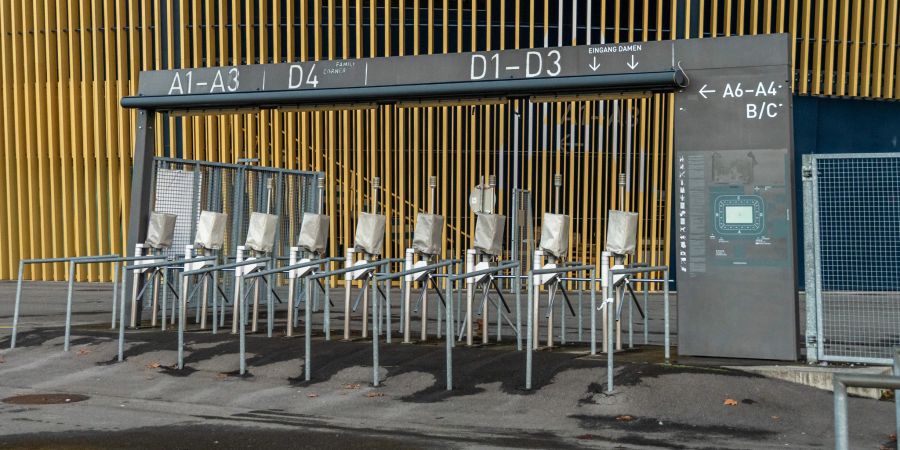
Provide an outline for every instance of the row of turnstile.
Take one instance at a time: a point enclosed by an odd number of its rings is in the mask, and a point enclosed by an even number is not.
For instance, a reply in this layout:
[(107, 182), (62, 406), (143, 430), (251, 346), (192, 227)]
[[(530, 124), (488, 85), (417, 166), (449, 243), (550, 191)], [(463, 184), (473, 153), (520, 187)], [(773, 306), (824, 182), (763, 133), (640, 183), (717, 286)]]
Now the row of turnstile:
[[(136, 246), (134, 256), (114, 260), (121, 265), (121, 292), (119, 296), (119, 359), (123, 360), (126, 320), (132, 329), (140, 327), (145, 306), (150, 310), (150, 327), (178, 324), (178, 369), (184, 366), (185, 334), (192, 305), (198, 328), (216, 333), (230, 320), (230, 332), (240, 335), (240, 374), (246, 372), (246, 334), (259, 331), (261, 303), (265, 302), (267, 336), (274, 336), (277, 303), (286, 303), (285, 336), (292, 336), (302, 322), (305, 340), (305, 379), (311, 379), (311, 334), (320, 326), (325, 340), (332, 339), (333, 298), (330, 292), (336, 278), (343, 279), (342, 339), (351, 340), (358, 328), (360, 338), (373, 338), (373, 382), (378, 385), (378, 343), (382, 335), (388, 344), (394, 339), (392, 285), (400, 284), (398, 336), (405, 343), (413, 342), (413, 315), (418, 312), (418, 340), (443, 337), (447, 343), (448, 387), (452, 386), (451, 348), (464, 339), (467, 346), (489, 343), (490, 310), (494, 310), (498, 342), (506, 328), (515, 336), (517, 350), (528, 350), (526, 387), (530, 387), (531, 352), (540, 347), (541, 321), (546, 329), (544, 346), (554, 347), (554, 305), (559, 306), (560, 314), (576, 314), (566, 289), (568, 285), (586, 286), (590, 296), (590, 354), (597, 353), (597, 313), (602, 314), (600, 342), (612, 361), (612, 342), (621, 350), (621, 311), (628, 294), (643, 317), (632, 285), (641, 282), (659, 282), (667, 288), (667, 267), (625, 267), (624, 256), (635, 252), (637, 214), (610, 210), (606, 248), (602, 268), (564, 261), (568, 253), (569, 217), (558, 212), (543, 214), (539, 247), (533, 250), (532, 269), (525, 274), (517, 260), (502, 260), (506, 217), (493, 212), (493, 180), (476, 188), (476, 225), (471, 248), (462, 259), (440, 260), (445, 218), (431, 211), (417, 215), (412, 244), (403, 258), (382, 258), (386, 217), (378, 212), (379, 179), (373, 178), (370, 211), (358, 214), (353, 246), (342, 256), (326, 256), (329, 219), (321, 210), (303, 213), (299, 235), (286, 260), (273, 255), (278, 217), (268, 212), (251, 212), (245, 243), (237, 247), (233, 259), (222, 256), (228, 215), (220, 212), (199, 211), (193, 244), (185, 246), (182, 259), (160, 256), (172, 245), (177, 215), (151, 212), (145, 242)], [(434, 333), (429, 333), (429, 301), (436, 301)], [(668, 299), (665, 295), (666, 356), (668, 360)], [(125, 278), (131, 276), (130, 308), (126, 305)], [(275, 287), (287, 283), (287, 299), (281, 300)], [(664, 272), (663, 280), (652, 280), (645, 275)], [(313, 313), (321, 312), (321, 324), (313, 325)], [(540, 314), (542, 297), (546, 300), (544, 321)], [(432, 197), (437, 184), (433, 176), (429, 181)], [(320, 203), (325, 179), (319, 177)], [(598, 284), (602, 291), (600, 303), (595, 300)], [(516, 297), (511, 308), (505, 294)], [(522, 312), (522, 294), (528, 299)], [(615, 265), (607, 265), (612, 255)], [(562, 185), (558, 176), (553, 184)]]

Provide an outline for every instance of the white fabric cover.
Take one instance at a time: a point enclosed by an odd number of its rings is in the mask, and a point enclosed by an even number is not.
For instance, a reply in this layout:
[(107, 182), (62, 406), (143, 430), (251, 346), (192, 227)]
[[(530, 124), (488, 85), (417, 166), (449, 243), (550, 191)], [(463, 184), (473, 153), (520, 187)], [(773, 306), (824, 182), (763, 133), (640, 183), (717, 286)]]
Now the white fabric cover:
[(610, 210), (608, 217), (608, 223), (606, 241), (606, 250), (614, 254), (626, 255), (627, 254), (634, 254), (636, 245), (636, 236), (638, 224), (638, 213)]
[(385, 215), (373, 214), (362, 212), (359, 216), (357, 223), (354, 242), (354, 246), (356, 249), (372, 255), (378, 255), (382, 254), (386, 220)]
[(148, 246), (157, 249), (167, 248), (171, 247), (173, 241), (177, 216), (174, 214), (151, 212), (148, 225), (147, 237), (144, 243)]
[(478, 214), (476, 221), (474, 248), (484, 253), (495, 256), (499, 256), (503, 248), (503, 238), (505, 223), (505, 216), (493, 214)]
[(424, 213), (419, 213), (416, 219), (416, 223), (412, 245), (413, 249), (422, 254), (429, 255), (436, 255), (440, 253), (441, 249), (441, 241), (444, 222), (443, 216)]
[(549, 213), (544, 213), (542, 223), (540, 248), (549, 254), (558, 258), (562, 258), (566, 256), (569, 248), (568, 244), (569, 234), (569, 217), (565, 215)]
[(198, 222), (195, 241), (195, 245), (211, 250), (219, 250), (223, 247), (227, 220), (227, 214), (210, 211), (201, 211)]
[(251, 213), (245, 246), (249, 249), (259, 252), (267, 253), (271, 252), (274, 246), (276, 225), (278, 220), (278, 216), (264, 213), (254, 212)]
[(311, 213), (304, 213), (302, 220), (300, 232), (297, 241), (297, 246), (304, 250), (318, 254), (323, 254), (326, 248), (328, 235), (329, 217), (326, 215)]

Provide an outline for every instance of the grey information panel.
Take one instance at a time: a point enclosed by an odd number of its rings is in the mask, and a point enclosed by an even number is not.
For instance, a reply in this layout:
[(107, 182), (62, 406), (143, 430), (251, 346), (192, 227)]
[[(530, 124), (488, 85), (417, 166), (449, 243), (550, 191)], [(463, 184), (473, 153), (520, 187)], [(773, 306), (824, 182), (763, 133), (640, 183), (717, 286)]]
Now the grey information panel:
[(167, 96), (336, 89), (505, 80), (556, 78), (598, 75), (663, 72), (673, 70), (675, 41), (598, 45), (431, 55), (253, 65), (142, 72), (139, 77), (139, 96)]
[(678, 285), (679, 354), (686, 355), (791, 360), (798, 359), (798, 322), (794, 244), (794, 208), (789, 38), (785, 34), (748, 38), (731, 38), (677, 43), (691, 48), (679, 54), (681, 63), (690, 78), (690, 87), (675, 96), (673, 207), (675, 260)]

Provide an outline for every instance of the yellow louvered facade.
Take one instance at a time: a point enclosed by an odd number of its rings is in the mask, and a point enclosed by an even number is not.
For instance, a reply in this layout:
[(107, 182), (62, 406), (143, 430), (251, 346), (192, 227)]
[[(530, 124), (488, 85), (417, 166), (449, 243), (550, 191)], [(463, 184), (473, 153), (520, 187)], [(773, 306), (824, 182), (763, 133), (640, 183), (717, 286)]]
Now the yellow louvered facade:
[[(124, 253), (135, 114), (119, 107), (119, 98), (137, 92), (137, 73), (143, 70), (305, 60), (333, 59), (581, 44), (605, 42), (692, 38), (786, 32), (792, 34), (795, 94), (886, 99), (900, 99), (898, 0), (668, 0), (582, 1), (318, 0), (314, 1), (172, 0), (11, 0), (0, 2), (0, 57), (3, 83), (0, 126), (0, 279), (15, 278), (18, 259), (83, 254)], [(280, 112), (208, 117), (162, 118), (157, 129), (157, 148), (170, 156), (226, 162), (257, 156), (263, 165), (325, 171), (327, 178), (327, 210), (333, 212), (331, 244), (333, 253), (352, 238), (353, 220), (372, 176), (382, 177), (389, 232), (408, 237), (417, 211), (428, 209), (427, 176), (457, 180), (457, 186), (475, 186), (481, 177), (501, 174), (509, 183), (512, 104), (426, 108), (380, 107), (374, 111)], [(522, 153), (522, 186), (534, 193), (536, 215), (550, 208), (553, 173), (565, 175), (563, 207), (572, 217), (572, 259), (594, 262), (604, 231), (599, 213), (615, 207), (641, 212), (640, 258), (652, 264), (667, 262), (668, 227), (665, 190), (670, 175), (672, 104), (669, 94), (641, 99), (536, 105), (532, 156)], [(438, 190), (437, 209), (448, 217), (445, 253), (455, 257), (463, 253), (475, 219), (466, 212), (467, 190)], [(66, 275), (61, 264), (26, 268), (26, 279), (61, 280)], [(109, 266), (80, 267), (78, 280), (109, 280)], [(407, 243), (401, 238), (391, 243), (386, 256), (400, 257)], [(632, 181), (621, 194), (618, 177), (627, 167)], [(611, 140), (619, 142), (619, 158), (609, 157)], [(521, 129), (520, 147), (527, 145), (527, 129)], [(510, 201), (507, 193), (501, 195), (501, 207)]]

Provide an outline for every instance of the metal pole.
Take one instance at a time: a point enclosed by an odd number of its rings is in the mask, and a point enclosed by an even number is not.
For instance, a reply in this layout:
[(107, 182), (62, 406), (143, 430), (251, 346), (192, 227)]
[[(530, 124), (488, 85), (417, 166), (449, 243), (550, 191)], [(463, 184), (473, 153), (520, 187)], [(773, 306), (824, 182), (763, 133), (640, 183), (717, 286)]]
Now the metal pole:
[(591, 334), (590, 351), (591, 356), (596, 355), (596, 314), (597, 310), (596, 305), (596, 280), (597, 270), (596, 267), (591, 271), (590, 292), (590, 336)]
[(304, 327), (304, 373), (305, 381), (310, 381), (311, 377), (311, 332), (312, 328), (311, 324), (310, 291), (310, 284), (308, 281), (305, 285), (305, 299), (304, 316), (305, 320)]
[(373, 275), (370, 282), (372, 294), (371, 306), (372, 328), (373, 364), (373, 385), (378, 388), (379, 385), (379, 331), (380, 320), (378, 308), (379, 300), (377, 289), (377, 281)]
[[(633, 301), (628, 301), (628, 318), (629, 322), (628, 333), (628, 346), (630, 349), (634, 347), (633, 340)], [(623, 289), (623, 301), (625, 301), (625, 292)]]
[(186, 325), (187, 303), (187, 293), (188, 287), (187, 276), (182, 275), (180, 307), (178, 322), (178, 364), (177, 366), (179, 370), (183, 369), (184, 349), (184, 333)]
[(451, 282), (448, 278), (446, 285), (447, 317), (445, 335), (446, 373), (446, 388), (448, 391), (452, 390), (452, 350), (453, 342), (455, 339), (455, 334), (453, 330), (454, 326), (454, 322), (453, 318), (454, 314), (452, 307), (453, 302)]
[[(219, 319), (217, 314), (218, 310), (219, 292), (217, 271), (213, 271), (212, 276), (212, 334), (217, 334), (218, 328), (218, 323)], [(224, 302), (222, 307), (224, 311)]]
[[(239, 329), (240, 366), (239, 375), (244, 375), (246, 371), (245, 351), (246, 349), (246, 333), (245, 329), (246, 323), (245, 317), (246, 313), (245, 303), (243, 293), (243, 281), (241, 275), (235, 276), (236, 291), (235, 304), (232, 306), (236, 309), (237, 315), (237, 319), (235, 324)], [(239, 267), (236, 269), (239, 275), (243, 269), (244, 268)]]
[(847, 406), (847, 387), (836, 377), (833, 382), (834, 402), (834, 416), (835, 450), (849, 450), (849, 444)]
[(534, 293), (534, 277), (533, 272), (529, 272), (528, 279), (528, 287), (527, 316), (526, 321), (527, 325), (526, 348), (526, 366), (525, 389), (530, 391), (532, 382), (532, 362), (534, 345), (533, 344), (533, 312), (534, 302), (530, 301)]
[(386, 343), (389, 344), (392, 342), (391, 335), (392, 331), (391, 308), (391, 280), (385, 280), (385, 287), (386, 294), (385, 305), (386, 327)]
[(169, 289), (168, 286), (168, 267), (163, 267), (162, 270), (163, 274), (162, 283), (162, 293), (161, 316), (161, 330), (164, 331), (166, 330), (166, 314), (168, 294)]
[[(136, 248), (138, 242), (142, 242), (146, 234), (152, 201), (155, 145), (155, 123), (156, 113), (152, 110), (142, 109), (137, 111), (135, 127), (133, 161), (132, 168), (130, 202), (127, 248), (132, 249)], [(136, 298), (131, 302), (132, 310), (130, 315), (132, 327), (137, 327), (141, 321), (141, 313), (143, 302), (138, 303)], [(138, 292), (140, 278), (136, 271), (131, 281), (133, 292)], [(122, 279), (126, 284), (128, 280)]]
[[(614, 357), (615, 347), (613, 343), (614, 335), (615, 305), (615, 301), (612, 295), (605, 299), (606, 303), (607, 317), (607, 379), (608, 393), (612, 393), (614, 388), (613, 383)], [(611, 271), (607, 272), (608, 286), (606, 290), (609, 295), (614, 293), (609, 291), (615, 291)]]
[(293, 336), (295, 305), (295, 289), (297, 281), (297, 278), (290, 277), (289, 273), (288, 288), (288, 302), (287, 309), (286, 332), (286, 336), (290, 337)]
[[(325, 337), (325, 341), (330, 340), (330, 284), (329, 279), (325, 279), (324, 283), (325, 289), (324, 310), (323, 325)], [(326, 270), (328, 267), (326, 264)]]
[(17, 284), (14, 311), (11, 339), (10, 349), (15, 348), (20, 307), (23, 278), (24, 268), (25, 263), (24, 260), (20, 260), (19, 264)]
[(125, 302), (126, 282), (125, 284), (126, 276), (126, 269), (125, 264), (121, 264), (121, 275), (122, 283), (120, 283), (121, 289), (119, 300), (120, 305), (119, 310), (119, 324), (118, 357), (118, 361), (121, 362), (124, 360), (125, 318)]
[(64, 347), (64, 351), (68, 352), (69, 348), (71, 322), (73, 287), (74, 287), (75, 269), (76, 264), (74, 260), (69, 260), (69, 274), (67, 296), (67, 301), (65, 325)]
[[(900, 399), (900, 390), (894, 390), (895, 408), (895, 436), (900, 436), (900, 401), (897, 400)], [(892, 374), (895, 376), (900, 376), (900, 349), (895, 349), (893, 360)]]
[[(609, 261), (610, 253), (604, 250), (601, 254), (601, 291), (602, 301), (604, 302), (603, 319), (606, 319), (610, 312), (607, 304), (605, 303), (609, 296), (609, 285), (610, 281), (609, 274), (610, 270), (609, 265)], [(602, 338), (603, 340), (603, 351), (607, 351), (609, 342), (606, 335), (606, 320), (601, 320), (601, 328), (603, 332)], [(595, 344), (591, 354), (596, 354), (596, 344)], [(596, 282), (596, 272), (594, 275), (594, 282)], [(596, 309), (593, 313), (596, 314)]]
[(664, 322), (664, 336), (665, 360), (668, 364), (670, 360), (670, 329), (669, 306), (669, 272), (668, 269), (664, 271)]
[[(273, 291), (274, 287), (272, 274), (266, 277), (267, 299), (267, 337), (272, 337), (274, 325), (274, 304)], [(273, 259), (269, 264), (270, 268), (274, 268), (275, 260)]]
[[(409, 327), (411, 322), (410, 317), (409, 305), (410, 301), (409, 283), (407, 280), (407, 276), (403, 276), (400, 281), (401, 283), (401, 297), (400, 306), (401, 310), (400, 331), (403, 335), (403, 343), (410, 343), (410, 332)], [(411, 249), (407, 249), (404, 261), (401, 266), (402, 271), (405, 271), (411, 268), (412, 253)]]
[(583, 343), (583, 320), (582, 316), (583, 304), (583, 294), (584, 290), (583, 287), (583, 283), (579, 283), (581, 288), (580, 290), (579, 288), (578, 307), (577, 319), (578, 327), (578, 341)]
[(521, 264), (518, 264), (514, 272), (515, 276), (513, 283), (515, 292), (516, 324), (516, 347), (517, 351), (522, 351), (521, 322), (521, 297), (520, 293), (521, 271)]
[(112, 275), (113, 281), (112, 311), (111, 318), (111, 328), (113, 331), (116, 327), (117, 298), (119, 280), (118, 275), (118, 268), (120, 264), (114, 262)]

